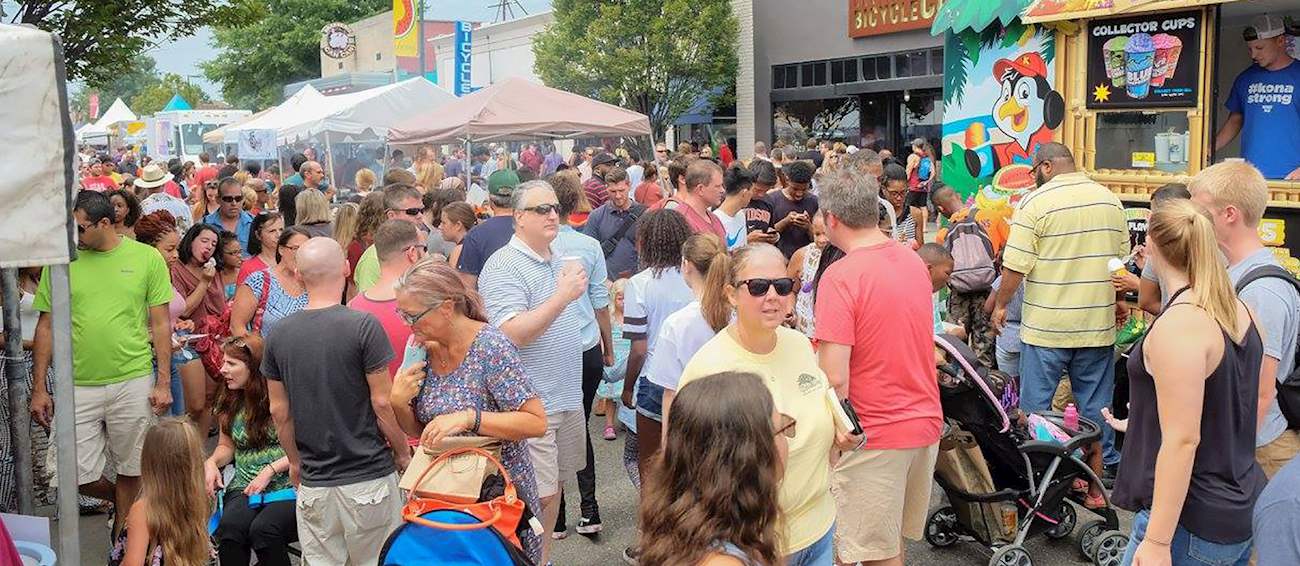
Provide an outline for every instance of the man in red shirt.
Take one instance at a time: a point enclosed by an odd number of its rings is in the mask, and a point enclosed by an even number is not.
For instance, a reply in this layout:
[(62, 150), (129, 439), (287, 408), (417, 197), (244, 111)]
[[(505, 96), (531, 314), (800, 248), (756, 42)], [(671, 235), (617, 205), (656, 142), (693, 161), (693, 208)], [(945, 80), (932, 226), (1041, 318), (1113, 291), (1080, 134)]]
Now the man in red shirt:
[(903, 543), (899, 535), (918, 541), (922, 536), (930, 499), (932, 477), (942, 425), (942, 414), (936, 377), (931, 290), (926, 266), (916, 253), (889, 238), (878, 229), (878, 187), (875, 180), (846, 170), (829, 176), (819, 186), (820, 205), (830, 242), (848, 254), (826, 270), (817, 288), (815, 315), (820, 365), (841, 398), (850, 400), (867, 438), (864, 448), (844, 454), (834, 468), (831, 485), (839, 516), (859, 518), (838, 524), (835, 540), (838, 563), (903, 565)]
[(96, 192), (104, 192), (118, 189), (118, 184), (109, 176), (104, 173), (102, 164), (97, 160), (91, 163), (89, 167), (89, 175), (81, 179), (82, 190), (88, 190)]
[(718, 218), (710, 210), (720, 205), (724, 196), (723, 169), (716, 163), (710, 160), (700, 159), (691, 161), (687, 167), (683, 179), (684, 190), (667, 199), (659, 201), (653, 208), (676, 210), (684, 216), (693, 233), (701, 233), (710, 232), (718, 236), (720, 241), (726, 242), (725, 229)]
[(210, 163), (211, 158), (207, 152), (201, 152), (198, 157), (199, 163), (194, 174), (194, 187), (204, 187), (207, 181), (216, 180), (218, 175), (219, 170), (216, 165)]

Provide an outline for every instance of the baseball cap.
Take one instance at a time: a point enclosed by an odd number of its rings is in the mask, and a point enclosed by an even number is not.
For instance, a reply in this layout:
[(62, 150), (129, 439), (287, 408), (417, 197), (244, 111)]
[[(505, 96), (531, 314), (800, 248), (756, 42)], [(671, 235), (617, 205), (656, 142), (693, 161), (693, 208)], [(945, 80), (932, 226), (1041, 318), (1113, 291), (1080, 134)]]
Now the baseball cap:
[(1275, 38), (1285, 33), (1285, 26), (1283, 21), (1280, 17), (1267, 14), (1256, 16), (1252, 22), (1252, 25), (1245, 28), (1243, 35), (1246, 41)]
[(617, 159), (612, 155), (606, 152), (602, 152), (593, 157), (592, 163), (592, 167), (599, 166), (599, 165), (616, 163)]
[(520, 182), (518, 175), (513, 170), (505, 169), (494, 171), (489, 177), (488, 182), (488, 191), (490, 195), (501, 197), (508, 197), (512, 195), (514, 189)]

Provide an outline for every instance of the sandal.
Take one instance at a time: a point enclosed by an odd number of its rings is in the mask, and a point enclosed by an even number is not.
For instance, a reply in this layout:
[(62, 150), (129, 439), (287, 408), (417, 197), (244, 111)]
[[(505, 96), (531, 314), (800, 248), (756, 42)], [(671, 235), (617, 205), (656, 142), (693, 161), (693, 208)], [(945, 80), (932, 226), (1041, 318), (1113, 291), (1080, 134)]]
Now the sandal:
[(1088, 495), (1083, 498), (1082, 505), (1086, 508), (1092, 510), (1106, 509), (1107, 505), (1105, 498), (1099, 494), (1095, 496)]

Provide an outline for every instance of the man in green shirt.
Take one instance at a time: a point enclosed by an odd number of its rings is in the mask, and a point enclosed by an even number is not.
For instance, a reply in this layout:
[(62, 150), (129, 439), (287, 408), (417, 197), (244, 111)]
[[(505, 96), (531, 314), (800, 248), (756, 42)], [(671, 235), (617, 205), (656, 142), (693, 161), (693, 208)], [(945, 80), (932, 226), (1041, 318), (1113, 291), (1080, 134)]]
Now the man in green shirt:
[[(389, 186), (384, 187), (384, 202), (387, 220), (401, 220), (413, 223), (418, 226), (424, 212), (423, 200), (418, 190), (408, 185)], [(380, 262), (375, 247), (372, 245), (365, 250), (359, 260), (353, 278), (359, 293), (363, 293), (369, 290), (380, 278)]]
[[(116, 503), (118, 511), (113, 525), (116, 534), (139, 491), (140, 459), (144, 436), (152, 422), (170, 406), (171, 327), (168, 306), (174, 293), (165, 261), (155, 248), (118, 235), (113, 228), (114, 207), (106, 195), (86, 190), (77, 195), (74, 214), (79, 234), (79, 257), (69, 265), (72, 330), (75, 431), (58, 431), (76, 436), (79, 492)], [(46, 268), (34, 299), (34, 308), (40, 312), (34, 342), (34, 375), (45, 375), (51, 363), (52, 346), (50, 277)], [(32, 418), (49, 428), (54, 404), (44, 380), (36, 380), (31, 401)], [(105, 478), (106, 450), (112, 454), (118, 476), (115, 483)]]

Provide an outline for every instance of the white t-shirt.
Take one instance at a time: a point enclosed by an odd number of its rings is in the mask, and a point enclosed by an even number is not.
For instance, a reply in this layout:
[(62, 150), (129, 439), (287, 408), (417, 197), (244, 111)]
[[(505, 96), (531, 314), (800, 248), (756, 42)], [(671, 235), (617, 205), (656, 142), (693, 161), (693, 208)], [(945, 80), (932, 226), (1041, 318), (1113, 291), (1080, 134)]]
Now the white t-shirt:
[(646, 376), (651, 382), (671, 390), (676, 391), (683, 369), (700, 348), (717, 334), (706, 321), (702, 313), (700, 303), (696, 301), (672, 314), (664, 321), (655, 344), (655, 354), (647, 363)]
[(657, 278), (652, 269), (646, 269), (632, 276), (625, 287), (624, 308), (623, 337), (630, 340), (645, 339), (647, 343), (648, 358), (639, 375), (644, 375), (655, 355), (660, 328), (669, 315), (683, 308), (696, 299), (677, 267), (663, 270)]
[(739, 210), (735, 216), (727, 216), (719, 207), (711, 212), (720, 220), (726, 234), (726, 246), (729, 251), (743, 246), (747, 243), (747, 224), (745, 214), (745, 209)]

